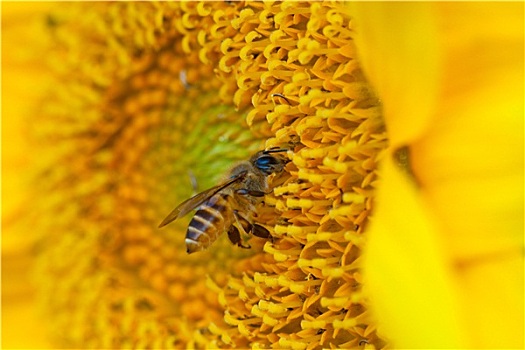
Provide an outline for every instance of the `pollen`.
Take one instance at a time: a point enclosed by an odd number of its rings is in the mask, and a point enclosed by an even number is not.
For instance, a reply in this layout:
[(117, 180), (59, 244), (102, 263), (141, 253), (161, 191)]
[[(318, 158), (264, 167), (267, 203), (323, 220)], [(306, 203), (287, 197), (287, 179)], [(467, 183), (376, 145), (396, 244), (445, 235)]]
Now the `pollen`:
[[(359, 347), (365, 338), (367, 347), (384, 347), (367, 312), (368, 300), (363, 294), (359, 259), (366, 240), (367, 219), (373, 211), (377, 164), (387, 144), (379, 102), (367, 85), (356, 58), (352, 18), (345, 4), (336, 2), (199, 2), (65, 4), (51, 14), (56, 24), (48, 30), (54, 46), (47, 61), (60, 82), (47, 101), (38, 137), (45, 142), (50, 166), (46, 169), (40, 197), (54, 199), (43, 203), (39, 227), (42, 243), (36, 275), (52, 277), (37, 279), (56, 345), (62, 347), (251, 348), (282, 348), (303, 349)], [(187, 256), (183, 240), (188, 221), (173, 223), (171, 230), (157, 231), (158, 222), (180, 201), (216, 184), (235, 160), (245, 159), (257, 150), (272, 147), (286, 148), (289, 161), (258, 209), (257, 216), (273, 237), (268, 240), (253, 237), (247, 250), (232, 246), (224, 235), (209, 250)]]

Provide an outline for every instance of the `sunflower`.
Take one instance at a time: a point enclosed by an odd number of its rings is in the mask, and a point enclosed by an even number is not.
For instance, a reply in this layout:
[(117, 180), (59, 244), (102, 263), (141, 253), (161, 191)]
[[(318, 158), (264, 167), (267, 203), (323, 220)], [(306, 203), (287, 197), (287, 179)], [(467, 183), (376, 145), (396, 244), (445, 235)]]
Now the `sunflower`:
[[(41, 84), (30, 110), (18, 113), (31, 116), (26, 127), (39, 156), (26, 155), (31, 168), (32, 190), (3, 215), (11, 220), (8, 245), (3, 243), (3, 256), (32, 258), (33, 278), (28, 299), (34, 294), (50, 338), (44, 346), (106, 348), (335, 348), (523, 346), (523, 101), (523, 68), (523, 4), (350, 4), (339, 2), (284, 2), (67, 3), (44, 10), (45, 16), (32, 15), (23, 36), (41, 44), (11, 61), (29, 61), (52, 75)], [(290, 161), (258, 209), (258, 219), (271, 230), (272, 239), (250, 238), (248, 251), (231, 245), (225, 234), (207, 250), (187, 256), (183, 241), (188, 218), (159, 231), (156, 226), (178, 202), (219, 182), (229, 166), (262, 148), (285, 147)], [(489, 18), (482, 29), (469, 22), (481, 17)], [(12, 208), (31, 208), (23, 219)], [(14, 232), (30, 232), (22, 242)], [(20, 30), (10, 32), (13, 46)], [(501, 28), (498, 18), (505, 18), (506, 26)]]

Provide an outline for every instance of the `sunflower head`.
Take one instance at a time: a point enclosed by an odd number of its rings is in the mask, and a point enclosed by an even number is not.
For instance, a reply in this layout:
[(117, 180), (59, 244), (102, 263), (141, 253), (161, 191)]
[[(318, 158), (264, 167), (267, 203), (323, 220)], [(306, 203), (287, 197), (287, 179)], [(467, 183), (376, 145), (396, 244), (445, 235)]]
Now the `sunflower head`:
[[(372, 210), (377, 177), (376, 165), (388, 143), (378, 100), (368, 85), (356, 59), (353, 24), (347, 7), (340, 3), (163, 2), (159, 3), (130, 3), (62, 4), (45, 17), (49, 49), (45, 62), (56, 78), (56, 87), (48, 92), (33, 132), (42, 146), (41, 174), (38, 180), (37, 226), (38, 248), (34, 278), (56, 345), (67, 347), (204, 347), (303, 348), (384, 346), (368, 313), (368, 298), (362, 291), (361, 258), (368, 218)], [(187, 256), (183, 241), (188, 219), (182, 219), (160, 232), (157, 227), (162, 218), (179, 203), (196, 192), (215, 186), (236, 160), (247, 159), (259, 149), (286, 148), (288, 161), (282, 174), (272, 179), (272, 190), (257, 208), (257, 219), (270, 229), (272, 239), (251, 238), (249, 251), (232, 246), (225, 234), (205, 252)]]

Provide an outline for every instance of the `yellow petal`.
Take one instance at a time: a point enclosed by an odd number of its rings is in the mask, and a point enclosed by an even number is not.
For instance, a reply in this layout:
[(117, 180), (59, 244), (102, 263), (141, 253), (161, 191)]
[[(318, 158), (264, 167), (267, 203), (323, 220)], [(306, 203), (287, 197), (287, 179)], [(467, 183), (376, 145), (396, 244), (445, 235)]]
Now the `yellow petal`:
[[(464, 258), (477, 254), (485, 254), (492, 251), (502, 251), (523, 246), (523, 168), (524, 164), (523, 55), (523, 6), (519, 4), (509, 4), (494, 6), (487, 4), (469, 4), (471, 5), (442, 6), (442, 12), (450, 26), (444, 26), (443, 38), (456, 37), (451, 41), (442, 40), (446, 61), (440, 98), (442, 102), (436, 111), (431, 129), (426, 133), (411, 147), (413, 169), (426, 194), (431, 201), (434, 209), (443, 220), (454, 255)], [(475, 24), (478, 18), (488, 18), (480, 29)]]
[(379, 332), (391, 340), (394, 348), (451, 348), (465, 346), (460, 323), (457, 315), (460, 308), (451, 270), (447, 268), (446, 247), (436, 225), (436, 221), (414, 187), (394, 165), (390, 160), (384, 164), (382, 183), (377, 199), (378, 206), (371, 229), (368, 231), (369, 240), (365, 254), (365, 285), (371, 296), (371, 305), (377, 316)]
[[(440, 217), (440, 224), (451, 254), (451, 264), (455, 265), (465, 310), (464, 317), (469, 326), (470, 347), (523, 347), (523, 293), (524, 159), (523, 58), (523, 4), (516, 3), (495, 4), (441, 4), (440, 10), (446, 22), (442, 23), (442, 51), (444, 55), (443, 85), (439, 97), (441, 103), (435, 113), (432, 129), (411, 147), (413, 170), (434, 213)], [(484, 18), (483, 25), (479, 25), (479, 18)]]
[[(460, 306), (452, 310), (464, 326), (461, 339), (468, 347), (523, 347), (523, 142), (523, 3), (440, 3), (431, 5), (393, 4), (361, 5), (369, 18), (358, 17), (358, 27), (363, 29), (362, 37), (374, 39), (364, 46), (363, 62), (383, 101), (387, 126), (393, 148), (409, 141), (410, 163), (420, 189), (416, 194), (434, 219), (425, 225), (431, 224), (441, 243), (447, 250), (440, 259), (444, 269), (453, 271), (450, 289), (456, 290)], [(391, 227), (391, 218), (382, 218), (381, 199), (375, 226), (372, 230), (369, 258), (369, 272), (373, 275), (377, 242)], [(400, 52), (396, 53), (392, 43), (416, 43), (417, 33), (421, 33), (438, 48), (423, 54), (419, 63), (403, 59), (414, 50), (410, 45), (398, 46)], [(408, 298), (379, 299), (374, 302), (399, 310), (412, 306)], [(430, 81), (410, 79), (420, 71), (429, 71)], [(389, 331), (397, 346), (411, 340)], [(378, 314), (391, 331), (397, 321)], [(414, 194), (395, 192), (391, 189), (391, 197), (409, 198)], [(405, 21), (418, 9), (426, 9), (413, 21)], [(434, 29), (425, 28), (420, 19), (429, 19)], [(380, 23), (382, 18), (382, 28), (369, 31), (373, 23)], [(406, 214), (418, 221), (420, 214), (416, 211)], [(416, 113), (410, 108), (422, 104), (421, 113)], [(407, 94), (410, 98), (391, 98), (397, 94)], [(417, 322), (428, 323), (429, 317), (421, 317)], [(421, 41), (414, 45), (422, 48), (429, 45)], [(419, 265), (407, 266), (409, 270), (420, 269)], [(432, 70), (438, 66), (438, 80)], [(441, 303), (440, 307), (447, 311), (449, 305)], [(421, 289), (422, 295), (430, 295), (428, 290)], [(434, 332), (441, 334), (443, 329), (435, 327)], [(390, 177), (387, 166), (385, 181)], [(432, 7), (434, 12), (431, 17), (428, 10)], [(387, 13), (398, 19), (389, 19)]]
[(391, 146), (396, 147), (404, 145), (417, 138), (429, 125), (433, 110), (438, 103), (436, 96), (440, 74), (439, 55), (435, 22), (434, 4), (425, 2), (413, 3), (357, 2), (350, 5), (355, 18), (357, 35), (356, 40), (360, 62), (369, 80), (375, 88), (382, 102)]

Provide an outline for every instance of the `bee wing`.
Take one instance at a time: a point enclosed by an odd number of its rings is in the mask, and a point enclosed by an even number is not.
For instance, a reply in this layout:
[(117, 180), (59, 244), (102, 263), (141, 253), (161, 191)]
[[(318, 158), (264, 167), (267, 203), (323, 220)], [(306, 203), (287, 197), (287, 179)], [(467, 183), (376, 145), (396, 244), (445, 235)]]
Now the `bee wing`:
[(186, 200), (179, 205), (162, 221), (158, 227), (160, 228), (170, 223), (175, 220), (184, 216), (188, 213), (202, 204), (208, 199), (223, 189), (242, 179), (246, 174), (242, 173), (224, 183), (220, 184), (202, 192)]

